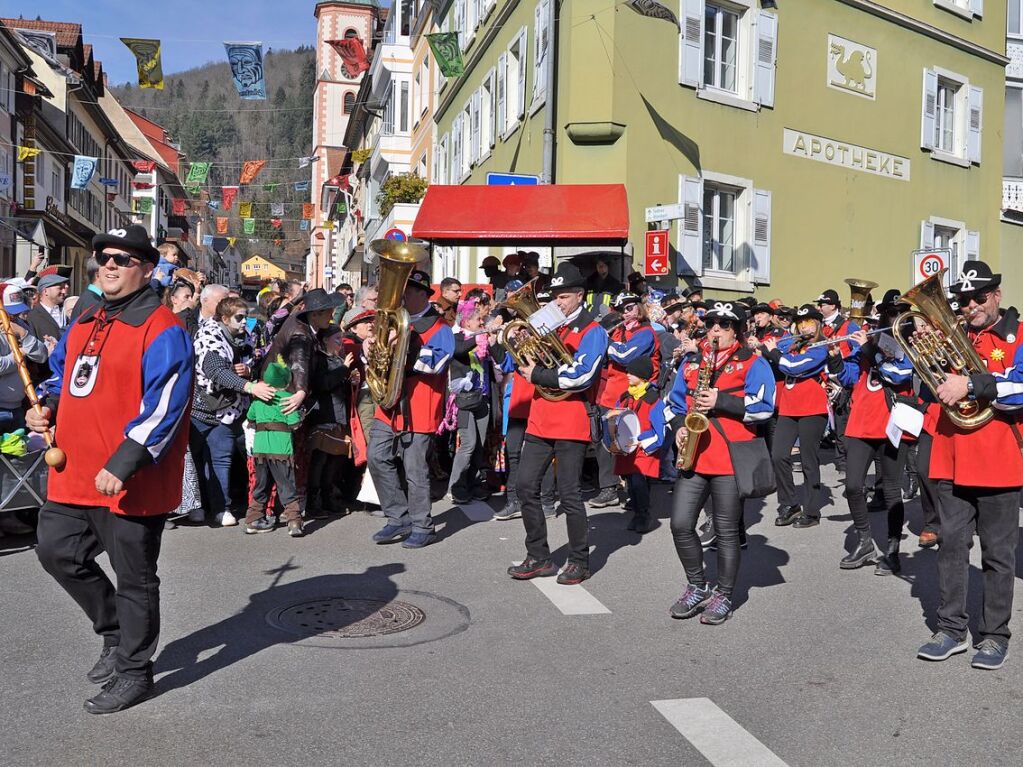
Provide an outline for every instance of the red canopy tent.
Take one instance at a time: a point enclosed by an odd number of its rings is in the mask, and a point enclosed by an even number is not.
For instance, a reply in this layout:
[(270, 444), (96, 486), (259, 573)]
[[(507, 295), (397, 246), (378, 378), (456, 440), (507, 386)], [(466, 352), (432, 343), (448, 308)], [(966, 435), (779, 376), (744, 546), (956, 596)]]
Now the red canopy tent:
[(412, 230), (413, 237), (441, 244), (524, 244), (613, 246), (620, 249), (627, 242), (629, 234), (629, 213), (625, 186), (620, 184), (590, 185), (555, 185), (498, 186), (480, 185), (453, 186), (433, 185), (428, 188)]

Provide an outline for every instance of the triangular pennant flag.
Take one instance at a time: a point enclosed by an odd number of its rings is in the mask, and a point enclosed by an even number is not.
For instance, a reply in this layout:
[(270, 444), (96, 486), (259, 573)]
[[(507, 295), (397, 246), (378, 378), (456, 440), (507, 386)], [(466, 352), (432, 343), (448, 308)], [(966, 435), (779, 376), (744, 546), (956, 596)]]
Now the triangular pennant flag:
[(152, 173), (156, 165), (155, 161), (147, 160), (137, 160), (132, 162), (132, 165), (137, 172), (144, 173)]
[(252, 210), (253, 202), (239, 202), (239, 216), (244, 219), (245, 218), (252, 218)]
[(234, 247), (237, 240), (237, 238), (235, 237), (229, 237), (227, 238), (229, 247)]
[(216, 231), (218, 235), (223, 235), (227, 233), (228, 226), (229, 220), (227, 217), (216, 217)]
[(464, 73), (464, 63), (459, 39), (459, 32), (444, 32), (426, 35), (427, 40), (433, 53), (438, 66), (445, 77), (458, 77)]
[(271, 216), (278, 217), (283, 217), (285, 213), (285, 207), (283, 202), (272, 202), (270, 207), (271, 209)]
[(243, 233), (248, 235), (255, 234), (255, 219), (251, 218), (243, 218)]
[(186, 184), (195, 186), (205, 184), (209, 174), (212, 162), (194, 162), (190, 165), (186, 180)]
[(305, 192), (309, 191), (310, 187), (310, 181), (301, 181), (294, 183), (293, 187), (295, 192)]
[(187, 202), (184, 198), (174, 198), (172, 201), (172, 211), (174, 215), (180, 216), (185, 214)]
[(17, 146), (17, 162), (23, 162), (38, 155), (41, 151), (39, 148), (22, 146)]
[(240, 176), (240, 184), (248, 184), (252, 182), (260, 171), (266, 164), (267, 160), (258, 160), (254, 161), (245, 161)]
[(159, 39), (125, 38), (119, 38), (128, 47), (135, 56), (137, 61), (138, 83), (141, 88), (151, 88), (163, 91), (164, 85), (161, 60), (161, 45)]
[(74, 159), (71, 183), (70, 185), (71, 189), (85, 189), (95, 173), (99, 158), (76, 155)]
[(239, 191), (239, 187), (235, 186), (224, 186), (222, 189), (222, 194), (221, 199), (223, 210), (229, 210), (232, 206), (234, 201)]
[(303, 203), (302, 210), (302, 219), (312, 219), (315, 214), (315, 207), (314, 203)]

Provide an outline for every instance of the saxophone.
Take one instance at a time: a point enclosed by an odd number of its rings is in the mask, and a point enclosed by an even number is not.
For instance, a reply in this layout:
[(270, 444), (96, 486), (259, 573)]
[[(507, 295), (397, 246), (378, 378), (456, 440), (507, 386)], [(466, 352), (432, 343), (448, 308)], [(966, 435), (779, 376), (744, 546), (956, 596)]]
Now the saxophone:
[[(690, 471), (695, 463), (696, 452), (703, 435), (708, 429), (710, 425), (709, 418), (703, 413), (692, 409), (685, 415), (685, 426), (687, 433), (678, 454), (676, 468), (682, 471)], [(703, 392), (709, 389), (718, 351), (718, 339), (714, 337), (711, 341), (709, 353), (703, 356), (697, 375), (697, 381), (696, 388), (693, 394), (693, 402)]]

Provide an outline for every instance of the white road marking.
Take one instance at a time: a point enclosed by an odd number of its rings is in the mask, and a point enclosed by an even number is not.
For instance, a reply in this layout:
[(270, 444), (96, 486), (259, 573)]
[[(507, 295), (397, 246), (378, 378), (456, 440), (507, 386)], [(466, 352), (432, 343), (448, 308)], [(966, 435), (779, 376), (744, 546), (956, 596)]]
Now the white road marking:
[(715, 767), (788, 767), (785, 763), (708, 698), (693, 698), (656, 701), (650, 703)]
[(554, 578), (533, 578), (532, 582), (564, 615), (610, 614), (610, 610), (580, 585), (566, 585), (558, 584)]
[(493, 516), (493, 510), (488, 504), (481, 501), (472, 501), (458, 507), (467, 518), (473, 522), (482, 522), (490, 520)]

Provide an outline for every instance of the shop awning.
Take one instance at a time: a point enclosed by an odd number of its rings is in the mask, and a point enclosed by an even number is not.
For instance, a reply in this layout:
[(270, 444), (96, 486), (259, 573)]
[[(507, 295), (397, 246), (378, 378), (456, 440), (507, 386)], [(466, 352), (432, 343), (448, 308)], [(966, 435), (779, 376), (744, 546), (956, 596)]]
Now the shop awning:
[(619, 184), (597, 185), (525, 185), (503, 186), (476, 185), (458, 186), (433, 185), (428, 188), (412, 230), (412, 237), (435, 242), (475, 242), (506, 243), (531, 242), (624, 243), (629, 237), (629, 213), (625, 186)]

